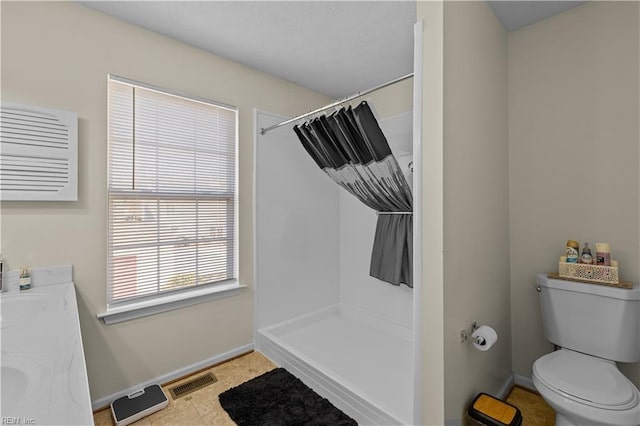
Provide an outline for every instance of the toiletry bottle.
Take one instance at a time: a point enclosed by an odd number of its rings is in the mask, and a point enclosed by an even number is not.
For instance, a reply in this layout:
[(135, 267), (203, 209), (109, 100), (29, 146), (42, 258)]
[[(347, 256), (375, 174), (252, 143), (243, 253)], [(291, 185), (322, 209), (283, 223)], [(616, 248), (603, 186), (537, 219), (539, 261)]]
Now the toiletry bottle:
[(566, 244), (566, 262), (569, 263), (576, 263), (578, 262), (579, 252), (579, 243), (576, 241), (572, 240), (568, 240)]
[(589, 249), (588, 243), (584, 243), (584, 248), (583, 248), (580, 260), (582, 264), (591, 264), (593, 263), (593, 259), (590, 248)]
[(31, 288), (31, 278), (29, 270), (27, 267), (21, 267), (21, 272), (19, 278), (19, 289), (22, 290), (26, 290)]
[(610, 245), (607, 243), (596, 243), (596, 264), (599, 265), (610, 266)]

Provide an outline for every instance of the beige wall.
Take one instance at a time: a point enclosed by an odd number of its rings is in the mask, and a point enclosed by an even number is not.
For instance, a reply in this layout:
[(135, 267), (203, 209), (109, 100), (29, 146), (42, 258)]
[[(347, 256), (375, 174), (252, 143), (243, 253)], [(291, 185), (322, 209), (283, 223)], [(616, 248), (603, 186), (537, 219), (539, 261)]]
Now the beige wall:
[(21, 265), (41, 266), (71, 263), (74, 267), (91, 393), (94, 400), (252, 342), (253, 292), (251, 287), (238, 296), (110, 326), (103, 325), (95, 316), (106, 309), (105, 271), (106, 242), (106, 77), (111, 73), (176, 91), (239, 106), (240, 115), (240, 281), (252, 286), (252, 215), (253, 107), (284, 115), (294, 115), (327, 103), (327, 97), (106, 16), (77, 4), (53, 2), (39, 3), (2, 1), (2, 100), (76, 111), (79, 117), (79, 202), (3, 202), (2, 207), (2, 253), (9, 268), (14, 269)]
[[(575, 239), (584, 242), (606, 241), (611, 244), (613, 258), (619, 260), (622, 279), (638, 282), (640, 278), (639, 201), (639, 98), (639, 2), (592, 2), (509, 34), (509, 132), (512, 317), (512, 334), (513, 368), (516, 373), (530, 377), (533, 360), (552, 350), (552, 346), (544, 339), (535, 285), (536, 273), (557, 270), (557, 258), (563, 254), (566, 239)], [(636, 365), (626, 365), (624, 371), (636, 384), (640, 384), (640, 368)]]
[(389, 118), (404, 113), (409, 112), (413, 110), (413, 77), (386, 87), (364, 96), (356, 99), (349, 103), (354, 106), (363, 100), (367, 100), (372, 106), (379, 118)]
[[(444, 9), (444, 276), (444, 295), (445, 411), (447, 419), (459, 419), (471, 399), (480, 391), (497, 394), (511, 376), (510, 319), (508, 165), (507, 132), (507, 42), (506, 33), (486, 2), (467, 2), (446, 2)], [(498, 332), (498, 342), (487, 353), (476, 350), (469, 342), (459, 343), (459, 331), (470, 328), (473, 321), (493, 327)]]
[[(439, 425), (444, 423), (445, 416), (443, 331), (444, 326), (443, 279), (443, 102), (444, 91), (443, 78), (444, 35), (443, 1), (418, 1), (417, 6), (417, 19), (422, 29), (422, 37), (417, 44), (417, 71), (422, 76), (416, 84), (416, 105), (422, 118), (421, 128), (413, 128), (421, 132), (422, 166), (422, 202), (421, 227), (423, 245), (421, 254), (422, 282), (414, 287), (414, 297), (422, 309), (417, 309), (414, 333), (419, 344), (414, 347), (417, 361), (414, 372), (418, 389), (414, 397), (414, 406), (422, 409), (416, 412), (417, 423), (425, 425)], [(418, 235), (416, 226), (413, 235)]]

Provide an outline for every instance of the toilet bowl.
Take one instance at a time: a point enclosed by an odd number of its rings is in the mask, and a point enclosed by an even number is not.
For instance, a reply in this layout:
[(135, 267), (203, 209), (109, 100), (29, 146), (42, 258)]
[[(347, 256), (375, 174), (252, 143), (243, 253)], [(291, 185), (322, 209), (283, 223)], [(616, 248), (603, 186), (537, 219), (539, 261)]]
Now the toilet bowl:
[(564, 349), (546, 355), (537, 360), (533, 367), (533, 381), (536, 388), (547, 402), (557, 413), (556, 426), (640, 426), (640, 392), (618, 369), (614, 362)]

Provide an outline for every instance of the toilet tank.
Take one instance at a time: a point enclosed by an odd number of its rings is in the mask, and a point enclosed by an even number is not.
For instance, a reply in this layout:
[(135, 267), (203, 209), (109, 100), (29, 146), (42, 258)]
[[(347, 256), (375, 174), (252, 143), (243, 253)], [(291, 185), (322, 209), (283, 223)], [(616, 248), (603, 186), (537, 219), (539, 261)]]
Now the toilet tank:
[(606, 359), (621, 362), (640, 362), (640, 285), (635, 285), (632, 290), (600, 285), (575, 282), (548, 278), (546, 274), (538, 274), (537, 280), (544, 332), (546, 339), (559, 346)]

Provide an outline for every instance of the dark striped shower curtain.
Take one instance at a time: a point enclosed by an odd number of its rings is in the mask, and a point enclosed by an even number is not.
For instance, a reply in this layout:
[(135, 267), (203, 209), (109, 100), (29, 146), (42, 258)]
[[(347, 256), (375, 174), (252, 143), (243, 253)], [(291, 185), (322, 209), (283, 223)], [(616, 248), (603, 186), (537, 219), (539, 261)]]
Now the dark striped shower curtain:
[(294, 126), (294, 130), (304, 148), (320, 168), (336, 182), (366, 205), (378, 212), (378, 216), (371, 259), (370, 270), (371, 276), (395, 285), (404, 284), (413, 288), (412, 265), (413, 259), (412, 246), (413, 236), (412, 195), (411, 190), (369, 106), (365, 101), (354, 108), (343, 108), (328, 116), (322, 115), (300, 125)]

